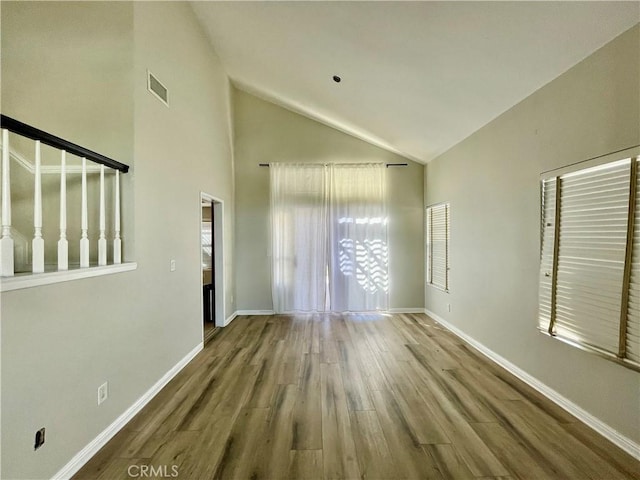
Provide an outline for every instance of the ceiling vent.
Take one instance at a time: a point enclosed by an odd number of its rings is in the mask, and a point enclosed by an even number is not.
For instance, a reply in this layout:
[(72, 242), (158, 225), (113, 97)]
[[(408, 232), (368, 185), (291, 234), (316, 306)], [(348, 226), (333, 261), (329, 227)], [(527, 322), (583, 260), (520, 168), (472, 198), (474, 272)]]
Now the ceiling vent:
[(160, 100), (168, 107), (168, 91), (166, 87), (149, 71), (147, 71), (148, 76), (148, 80), (147, 85), (149, 93), (150, 92), (156, 97)]

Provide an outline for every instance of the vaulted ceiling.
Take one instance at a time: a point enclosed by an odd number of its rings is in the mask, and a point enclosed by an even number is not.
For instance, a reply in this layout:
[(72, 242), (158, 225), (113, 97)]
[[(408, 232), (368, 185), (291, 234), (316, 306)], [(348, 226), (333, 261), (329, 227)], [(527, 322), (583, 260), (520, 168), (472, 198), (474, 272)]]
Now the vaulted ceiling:
[[(240, 88), (411, 159), (427, 163), (640, 21), (640, 2), (321, 2), (264, 2), (192, 2), (192, 6), (233, 82)], [(331, 79), (335, 75), (342, 77), (340, 84)]]

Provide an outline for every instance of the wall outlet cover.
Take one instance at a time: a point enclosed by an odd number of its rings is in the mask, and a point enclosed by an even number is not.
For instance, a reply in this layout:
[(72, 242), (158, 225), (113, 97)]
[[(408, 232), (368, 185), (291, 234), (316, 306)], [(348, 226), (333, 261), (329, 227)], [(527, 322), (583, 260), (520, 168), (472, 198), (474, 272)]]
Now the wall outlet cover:
[(103, 383), (98, 389), (98, 405), (102, 404), (108, 397), (108, 382)]

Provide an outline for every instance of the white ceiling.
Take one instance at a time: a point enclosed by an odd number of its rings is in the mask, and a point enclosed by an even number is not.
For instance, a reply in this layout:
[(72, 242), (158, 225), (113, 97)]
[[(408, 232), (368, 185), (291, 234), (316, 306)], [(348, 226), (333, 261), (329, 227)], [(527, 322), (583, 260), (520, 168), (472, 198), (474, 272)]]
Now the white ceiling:
[[(640, 2), (297, 2), (192, 2), (193, 8), (208, 34), (230, 77), (238, 87), (375, 144), (415, 160), (426, 162), (436, 157), (583, 59), (640, 20)], [(343, 78), (338, 85), (331, 80), (335, 73)]]

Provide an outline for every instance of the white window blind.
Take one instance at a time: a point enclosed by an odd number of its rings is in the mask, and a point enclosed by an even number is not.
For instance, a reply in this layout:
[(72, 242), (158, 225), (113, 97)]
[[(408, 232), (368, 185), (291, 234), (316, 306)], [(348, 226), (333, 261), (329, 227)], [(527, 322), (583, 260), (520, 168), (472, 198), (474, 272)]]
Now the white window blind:
[(636, 178), (635, 205), (631, 262), (629, 288), (628, 308), (626, 330), (626, 357), (637, 364), (640, 364), (640, 182), (638, 178), (640, 167), (640, 160), (636, 160)]
[(442, 289), (448, 292), (449, 286), (449, 250), (450, 228), (450, 207), (448, 203), (445, 203), (432, 206), (426, 208), (426, 231), (427, 253), (427, 283), (434, 286)]
[(637, 158), (621, 160), (544, 179), (541, 183), (541, 251), (539, 285), (539, 329), (557, 337), (618, 359), (626, 363), (638, 364), (640, 357), (640, 240), (638, 212)]
[(543, 181), (541, 185), (542, 190), (541, 195), (542, 202), (541, 209), (541, 263), (539, 283), (539, 325), (541, 329), (548, 329), (550, 324), (553, 299), (552, 285), (553, 285), (554, 260), (555, 220), (556, 196), (556, 178), (551, 178)]

